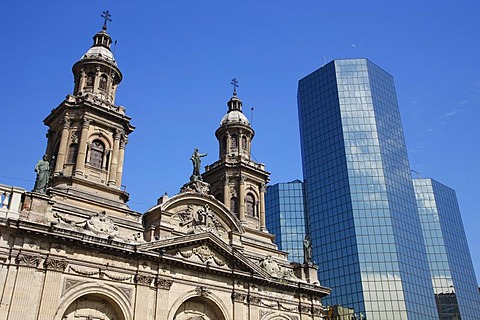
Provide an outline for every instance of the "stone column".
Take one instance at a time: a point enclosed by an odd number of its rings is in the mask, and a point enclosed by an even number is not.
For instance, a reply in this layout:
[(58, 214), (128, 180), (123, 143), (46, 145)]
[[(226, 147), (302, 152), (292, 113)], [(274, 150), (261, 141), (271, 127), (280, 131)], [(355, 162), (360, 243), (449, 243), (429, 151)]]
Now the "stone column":
[(232, 298), (233, 306), (233, 320), (242, 320), (248, 318), (248, 315), (244, 313), (246, 312), (244, 303), (247, 297), (247, 294), (239, 292), (233, 292), (231, 298)]
[(79, 80), (78, 87), (77, 85), (77, 90), (76, 94), (81, 93), (83, 90), (85, 86), (86, 80), (86, 74), (84, 70), (85, 69), (81, 69)]
[(121, 186), (123, 173), (124, 155), (125, 151), (125, 147), (128, 142), (126, 135), (122, 135), (122, 139), (121, 139), (119, 148), (118, 164), (116, 176), (116, 185), (120, 188)]
[(229, 133), (227, 131), (226, 138), (226, 145), (225, 156), (227, 156), (230, 152), (231, 146), (230, 148), (231, 144), (231, 138)]
[(111, 185), (116, 186), (116, 178), (118, 163), (120, 141), (122, 134), (122, 130), (118, 129), (115, 129), (114, 138), (114, 143), (113, 150), (111, 158), (111, 162), (109, 175), (108, 184)]
[(260, 187), (260, 197), (259, 202), (260, 200), (260, 230), (262, 231), (266, 231), (265, 212), (265, 194), (266, 188), (265, 183), (262, 183)]
[(239, 215), (240, 221), (244, 222), (245, 220), (245, 179), (243, 175), (240, 175), (239, 182), (239, 200), (238, 198), (239, 206)]
[(173, 281), (169, 279), (165, 278), (158, 277), (155, 281), (155, 285), (157, 289), (156, 308), (155, 316), (155, 320), (167, 319), (169, 311), (169, 303), (168, 299), (169, 295), (169, 291), (173, 283)]
[(40, 308), (38, 316), (38, 320), (47, 320), (54, 319), (58, 306), (58, 301), (60, 301), (62, 289), (62, 274), (67, 266), (67, 262), (63, 259), (56, 259), (48, 258), (45, 263), (47, 270), (46, 269), (43, 291), (40, 304)]
[(100, 74), (100, 67), (97, 67), (96, 69), (94, 81), (93, 87), (93, 91), (94, 93), (98, 93), (99, 92)]
[(68, 148), (69, 129), (70, 127), (70, 120), (69, 118), (65, 116), (62, 121), (62, 130), (60, 143), (57, 156), (56, 163), (54, 170), (54, 176), (58, 176), (63, 170), (63, 167), (65, 163), (65, 159)]
[(17, 258), (18, 270), (16, 281), (8, 317), (9, 320), (34, 320), (38, 310), (41, 287), (41, 283), (43, 279), (42, 273), (37, 271), (37, 267), (40, 265), (41, 257), (33, 254), (24, 254), (20, 253)]
[(229, 209), (233, 209), (231, 208), (230, 207), (230, 195), (229, 180), (227, 176), (225, 174), (224, 181), (224, 201), (225, 207), (226, 205)]
[(137, 274), (135, 277), (136, 285), (135, 287), (136, 289), (135, 310), (134, 319), (152, 319), (149, 315), (149, 301), (151, 300), (150, 295), (150, 286), (154, 279), (152, 276), (147, 275), (143, 275)]
[(259, 315), (259, 306), (261, 302), (261, 298), (256, 296), (250, 295), (248, 295), (249, 313), (249, 320), (259, 320), (260, 316)]
[(85, 165), (86, 153), (86, 148), (88, 139), (89, 127), (91, 123), (91, 120), (85, 117), (83, 119), (81, 135), (79, 144), (78, 153), (76, 161), (76, 164), (75, 175), (83, 176), (84, 174)]

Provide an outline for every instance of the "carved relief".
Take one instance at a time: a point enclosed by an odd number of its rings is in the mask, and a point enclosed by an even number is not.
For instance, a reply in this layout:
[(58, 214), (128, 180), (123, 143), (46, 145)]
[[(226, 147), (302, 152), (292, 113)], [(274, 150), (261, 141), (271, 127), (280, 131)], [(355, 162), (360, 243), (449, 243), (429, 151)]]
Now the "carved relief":
[(46, 268), (50, 270), (64, 272), (68, 264), (68, 262), (64, 259), (58, 259), (48, 258), (45, 262), (45, 264)]
[(91, 216), (85, 227), (87, 229), (93, 231), (97, 233), (102, 233), (111, 236), (117, 236), (119, 231), (117, 226), (115, 225), (113, 220), (107, 216), (105, 211), (102, 211)]
[(310, 306), (304, 305), (300, 305), (299, 308), (299, 310), (301, 313), (310, 314), (312, 310), (312, 307)]
[(248, 298), (248, 302), (253, 305), (257, 305), (257, 306), (261, 304), (261, 298), (257, 296), (255, 296), (249, 295)]
[(226, 262), (220, 258), (205, 244), (201, 245), (192, 249), (178, 250), (176, 253), (180, 254), (183, 258), (190, 259), (188, 258), (192, 257), (194, 253), (203, 263), (207, 263), (212, 260), (219, 266), (223, 266), (226, 265)]
[(231, 297), (232, 299), (232, 301), (237, 302), (244, 302), (247, 297), (247, 294), (242, 293), (234, 292)]
[(263, 260), (259, 262), (259, 266), (263, 269), (271, 276), (277, 278), (279, 278), (291, 280), (298, 280), (298, 279), (295, 275), (293, 270), (288, 268), (284, 268), (278, 265), (278, 263), (271, 257), (273, 256), (268, 255), (268, 256), (263, 259)]
[(144, 285), (148, 285), (149, 286), (152, 282), (154, 278), (152, 276), (137, 274), (135, 277), (135, 279), (136, 283)]
[(171, 287), (173, 283), (173, 281), (169, 279), (165, 278), (163, 278), (159, 277), (155, 279), (155, 285), (157, 288), (169, 290)]
[(81, 275), (88, 276), (98, 275), (101, 271), (102, 270), (88, 270), (82, 269), (84, 270), (71, 266), (70, 264), (69, 269), (69, 270), (73, 271), (73, 272)]
[(220, 233), (226, 232), (226, 230), (217, 218), (212, 210), (210, 209), (208, 203), (203, 206), (195, 206), (191, 204), (183, 211), (178, 213), (173, 217), (180, 220), (179, 226), (187, 229), (186, 233), (195, 233), (195, 234), (207, 232), (211, 232), (217, 235)]
[(180, 193), (190, 192), (194, 192), (206, 195), (209, 195), (210, 185), (207, 183), (199, 180), (195, 180), (186, 184), (181, 188)]
[(312, 308), (312, 311), (313, 315), (320, 316), (324, 315), (323, 314), (323, 309), (319, 308)]
[(211, 290), (207, 289), (206, 287), (200, 286), (195, 289), (195, 290), (199, 296), (206, 297), (207, 297), (212, 293)]
[(37, 255), (32, 255), (20, 253), (17, 257), (17, 263), (20, 265), (31, 267), (38, 267), (39, 263), (40, 265), (41, 257)]
[(76, 227), (85, 229), (90, 231), (96, 234), (109, 236), (107, 237), (112, 238), (117, 237), (119, 230), (112, 219), (108, 217), (105, 211), (93, 214), (90, 218), (82, 221), (74, 221), (60, 215), (60, 213), (56, 212), (53, 213), (53, 217), (57, 219), (57, 222), (70, 227)]
[(72, 288), (85, 282), (86, 281), (82, 281), (71, 279), (66, 279), (64, 283), (64, 288), (62, 294), (63, 295)]

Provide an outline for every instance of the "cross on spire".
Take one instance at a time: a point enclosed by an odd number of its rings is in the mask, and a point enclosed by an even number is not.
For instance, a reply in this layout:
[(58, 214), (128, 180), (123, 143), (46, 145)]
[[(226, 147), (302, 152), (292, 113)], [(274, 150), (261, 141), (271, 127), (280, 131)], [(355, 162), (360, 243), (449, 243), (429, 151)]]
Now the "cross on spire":
[(236, 79), (237, 78), (233, 78), (231, 82), (232, 86), (233, 84), (234, 89), (233, 94), (236, 96), (237, 93), (236, 88), (239, 87), (238, 82)]
[(112, 22), (111, 15), (108, 10), (105, 11), (104, 10), (101, 16), (103, 19), (104, 17), (104, 23), (102, 28), (105, 32), (107, 29), (107, 22)]

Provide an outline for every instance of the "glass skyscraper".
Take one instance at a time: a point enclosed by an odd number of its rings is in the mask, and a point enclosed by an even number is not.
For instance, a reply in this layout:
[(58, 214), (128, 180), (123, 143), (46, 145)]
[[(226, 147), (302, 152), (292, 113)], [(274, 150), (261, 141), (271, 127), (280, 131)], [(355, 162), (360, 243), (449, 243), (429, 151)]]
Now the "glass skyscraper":
[(295, 180), (287, 183), (280, 183), (267, 187), (267, 191), (265, 196), (266, 210), (266, 226), (269, 232), (276, 235), (275, 242), (278, 246), (280, 250), (285, 251), (289, 253), (288, 259), (293, 262), (304, 263), (303, 241), (306, 234), (305, 209), (303, 187), (303, 183), (299, 180)]
[(319, 279), (323, 285), (332, 288), (332, 294), (325, 302), (332, 305), (337, 304), (354, 309), (357, 314), (361, 313), (369, 320), (402, 319), (438, 319), (421, 226), (411, 177), (394, 84), (392, 76), (365, 58), (332, 61), (299, 81), (298, 102), (304, 181), (314, 259), (319, 265)]
[(430, 268), (433, 286), (440, 320), (471, 319), (480, 319), (480, 296), (472, 262), (456, 196), (455, 191), (444, 185), (432, 179), (413, 179), (419, 213), (422, 225), (423, 235), (425, 240), (428, 260)]

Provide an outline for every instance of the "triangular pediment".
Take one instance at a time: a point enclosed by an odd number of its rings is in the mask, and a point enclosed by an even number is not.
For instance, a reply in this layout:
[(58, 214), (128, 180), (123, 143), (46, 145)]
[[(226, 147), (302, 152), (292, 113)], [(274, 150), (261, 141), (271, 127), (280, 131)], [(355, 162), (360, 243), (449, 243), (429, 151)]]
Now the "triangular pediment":
[(234, 271), (241, 274), (263, 278), (269, 278), (269, 275), (253, 261), (248, 258), (238, 249), (226, 243), (215, 235), (207, 232), (208, 233), (181, 236), (173, 238), (160, 240), (140, 245), (137, 250), (148, 252), (156, 252), (165, 259), (171, 260), (177, 263), (182, 263), (194, 266), (198, 268), (205, 268), (211, 271), (226, 272), (230, 272)]

